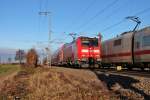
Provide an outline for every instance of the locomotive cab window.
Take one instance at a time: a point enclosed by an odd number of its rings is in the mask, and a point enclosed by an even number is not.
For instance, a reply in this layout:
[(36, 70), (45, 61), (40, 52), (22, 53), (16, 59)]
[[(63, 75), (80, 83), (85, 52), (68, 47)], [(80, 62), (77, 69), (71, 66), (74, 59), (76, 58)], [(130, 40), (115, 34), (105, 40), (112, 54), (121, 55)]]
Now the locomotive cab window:
[(123, 40), (119, 39), (114, 41), (114, 46), (118, 46), (121, 45), (121, 41)]
[(89, 41), (87, 40), (82, 40), (82, 45), (85, 46), (89, 46)]
[(98, 39), (82, 39), (82, 43), (81, 41), (82, 46), (98, 46)]
[(150, 46), (150, 35), (146, 36), (144, 36), (143, 39), (143, 46)]
[(90, 45), (93, 46), (98, 46), (98, 39), (93, 39), (92, 41), (91, 39)]

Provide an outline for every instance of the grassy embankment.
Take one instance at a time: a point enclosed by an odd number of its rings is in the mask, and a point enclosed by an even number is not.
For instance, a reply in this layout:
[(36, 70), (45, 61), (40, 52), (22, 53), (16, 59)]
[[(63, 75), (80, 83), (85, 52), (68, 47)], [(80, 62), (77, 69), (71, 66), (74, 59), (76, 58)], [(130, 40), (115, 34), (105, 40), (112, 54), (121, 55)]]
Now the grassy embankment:
[(20, 71), (20, 66), (18, 65), (13, 65), (10, 64), (6, 65), (0, 65), (0, 77), (2, 77), (12, 74), (12, 73)]
[(18, 97), (23, 100), (49, 100), (49, 99), (62, 100), (88, 100), (108, 100), (110, 95), (108, 91), (102, 83), (96, 77), (93, 73), (89, 71), (72, 69), (62, 68), (56, 68), (56, 67), (51, 69), (43, 68), (33, 68), (27, 67), (25, 68), (21, 68), (21, 69), (15, 76), (10, 79), (4, 82), (3, 83), (2, 87), (0, 89), (0, 98), (14, 99), (12, 98), (17, 97)]

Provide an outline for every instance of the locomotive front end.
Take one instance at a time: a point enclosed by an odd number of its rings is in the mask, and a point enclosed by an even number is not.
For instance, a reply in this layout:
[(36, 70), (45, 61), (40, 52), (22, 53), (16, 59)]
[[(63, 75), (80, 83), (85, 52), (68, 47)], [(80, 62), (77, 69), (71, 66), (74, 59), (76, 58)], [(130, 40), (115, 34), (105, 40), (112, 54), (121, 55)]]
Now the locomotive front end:
[(80, 59), (80, 64), (81, 66), (88, 65), (89, 67), (95, 65), (100, 66), (101, 62), (101, 56), (100, 43), (98, 38), (91, 38), (85, 37), (81, 37), (80, 39), (80, 43), (79, 47), (80, 46), (78, 50), (78, 55)]

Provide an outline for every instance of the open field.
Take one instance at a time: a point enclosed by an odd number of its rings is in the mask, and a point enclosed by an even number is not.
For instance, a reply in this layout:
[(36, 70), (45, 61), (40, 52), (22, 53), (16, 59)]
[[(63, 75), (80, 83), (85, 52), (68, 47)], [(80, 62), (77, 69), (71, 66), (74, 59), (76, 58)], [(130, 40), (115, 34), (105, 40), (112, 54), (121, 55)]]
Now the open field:
[(14, 72), (18, 72), (20, 69), (19, 65), (0, 65), (0, 77), (4, 76), (8, 76), (6, 75), (13, 73)]
[[(20, 66), (18, 65), (0, 65), (0, 92), (2, 88), (5, 81), (8, 80), (12, 79), (20, 70)], [(0, 98), (0, 100), (1, 100), (1, 99)]]
[(15, 72), (18, 72), (20, 70), (20, 66), (18, 65), (0, 65), (0, 77), (2, 77), (6, 76)]

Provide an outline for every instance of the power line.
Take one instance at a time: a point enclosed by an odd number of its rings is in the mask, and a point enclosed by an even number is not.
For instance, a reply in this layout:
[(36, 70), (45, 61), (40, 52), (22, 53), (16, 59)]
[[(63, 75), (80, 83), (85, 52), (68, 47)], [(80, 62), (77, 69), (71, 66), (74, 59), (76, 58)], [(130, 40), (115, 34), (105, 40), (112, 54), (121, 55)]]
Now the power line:
[[(103, 17), (103, 21), (104, 19), (107, 19), (107, 20), (110, 19), (114, 14), (116, 14), (116, 12), (118, 12), (119, 10), (121, 10), (122, 6), (126, 4), (124, 2), (123, 5), (121, 5), (121, 6), (114, 10), (112, 10), (112, 12), (110, 14), (105, 16), (105, 17)], [(88, 29), (94, 28), (90, 26), (95, 26), (96, 25), (96, 26), (101, 23), (95, 23), (89, 26), (89, 27), (84, 28), (84, 30), (81, 31), (86, 31)], [(80, 35), (82, 35), (81, 33)], [(115, 12), (115, 13), (114, 13)]]
[[(86, 14), (88, 10), (93, 6), (91, 5), (94, 5), (97, 0), (92, 0), (89, 4), (79, 15), (75, 20), (80, 20), (82, 17), (82, 15)], [(70, 28), (74, 27), (72, 26), (78, 22), (76, 21), (71, 21), (73, 22), (69, 25), (69, 29)], [(65, 32), (62, 33), (66, 35), (68, 35), (64, 38), (64, 42), (70, 34), (65, 34)], [(76, 35), (78, 36), (77, 33)], [(71, 26), (72, 27), (70, 27), (70, 26)]]
[[(85, 15), (90, 8), (94, 5), (97, 0), (92, 0), (86, 8), (80, 13), (78, 17), (75, 17), (77, 18), (73, 21), (72, 22), (69, 26), (70, 28), (74, 27), (72, 26), (75, 25), (77, 22), (77, 20), (82, 20), (80, 19), (84, 16), (82, 15)], [(72, 27), (70, 27), (70, 26), (71, 26)]]
[(121, 20), (118, 22), (107, 27), (102, 30), (102, 32), (106, 31), (115, 27), (121, 24), (126, 20), (124, 19), (122, 20)]
[(147, 8), (134, 14), (134, 16), (141, 15), (145, 13), (150, 11), (150, 8)]
[[(117, 15), (115, 14), (117, 13), (122, 9), (124, 5), (126, 6), (129, 0), (125, 1), (127, 2), (121, 2), (122, 4), (118, 7), (115, 9), (111, 11), (111, 13), (105, 16), (104, 16), (102, 20), (107, 19), (107, 20), (110, 19), (113, 15)], [(100, 24), (99, 22), (97, 23), (95, 23), (91, 25), (88, 26), (90, 27), (83, 28), (85, 29), (81, 31), (86, 31), (88, 29), (94, 28), (90, 26), (95, 26), (96, 24), (96, 26)], [(115, 12), (115, 13), (114, 14), (114, 12)]]
[(106, 12), (104, 11), (110, 8), (116, 4), (119, 0), (114, 0), (114, 1), (107, 5), (101, 10), (93, 16), (87, 21), (81, 25), (80, 26), (78, 29), (80, 29), (88, 24), (98, 16), (103, 13)]
[[(93, 4), (98, 0), (92, 0), (86, 8), (80, 13), (78, 17), (76, 17), (75, 21), (71, 21), (73, 22), (69, 25), (69, 29), (73, 27), (73, 25), (77, 23), (76, 19), (77, 20), (80, 20), (82, 17), (82, 15), (86, 14), (88, 10), (93, 6), (91, 5), (95, 5)], [(68, 35), (64, 38), (64, 42), (70, 34), (65, 34), (65, 32), (63, 32), (64, 35)], [(76, 35), (78, 36), (77, 33)], [(70, 26), (71, 26), (71, 27), (70, 28)]]
[[(114, 24), (107, 27), (102, 30), (102, 32), (106, 31), (115, 27), (121, 24), (126, 20), (124, 19)], [(134, 16), (139, 15), (141, 15), (149, 11), (150, 9), (150, 8), (147, 8), (134, 14)]]

